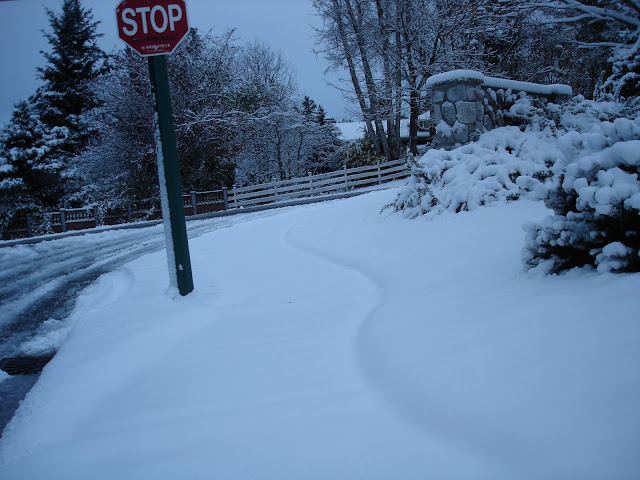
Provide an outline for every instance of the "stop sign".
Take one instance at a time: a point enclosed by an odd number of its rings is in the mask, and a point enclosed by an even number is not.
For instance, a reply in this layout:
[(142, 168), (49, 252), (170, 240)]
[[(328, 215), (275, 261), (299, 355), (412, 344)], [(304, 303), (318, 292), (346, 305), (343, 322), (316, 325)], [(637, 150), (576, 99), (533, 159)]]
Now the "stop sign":
[(123, 0), (116, 9), (119, 37), (141, 55), (146, 56), (168, 54), (172, 53), (179, 43), (189, 30), (186, 11), (186, 5), (184, 0)]

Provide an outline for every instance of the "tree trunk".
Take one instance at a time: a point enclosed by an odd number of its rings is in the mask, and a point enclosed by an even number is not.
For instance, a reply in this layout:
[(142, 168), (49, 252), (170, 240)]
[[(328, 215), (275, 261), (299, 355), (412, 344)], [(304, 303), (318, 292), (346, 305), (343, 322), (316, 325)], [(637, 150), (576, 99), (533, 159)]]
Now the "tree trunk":
[(417, 147), (417, 142), (418, 126), (417, 122), (420, 114), (419, 107), (420, 109), (420, 102), (419, 93), (414, 87), (410, 93), (410, 112), (409, 135), (409, 150), (414, 157), (418, 154)]
[(381, 108), (387, 119), (387, 135), (389, 148), (388, 157), (388, 161), (399, 159), (399, 141), (394, 117), (393, 100), (393, 95), (394, 79), (391, 72), (391, 68), (389, 30), (387, 26), (388, 19), (385, 15), (385, 12), (382, 4), (382, 0), (376, 0), (377, 11), (379, 31), (382, 47), (384, 86), (384, 97), (381, 101)]
[(371, 107), (371, 111), (376, 129), (376, 137), (382, 148), (382, 153), (389, 158), (389, 146), (380, 115), (380, 103), (369, 60), (362, 25), (362, 16), (363, 18), (361, 3), (357, 3), (358, 17), (356, 17), (351, 4), (351, 0), (346, 0), (347, 10), (356, 38), (356, 42), (359, 48), (364, 76)]
[(340, 38), (344, 51), (347, 62), (348, 68), (352, 82), (364, 119), (368, 136), (372, 141), (376, 149), (377, 153), (382, 153), (381, 145), (376, 141), (376, 137), (371, 120), (371, 113), (367, 103), (357, 75), (355, 64), (353, 57), (348, 48), (348, 41), (342, 20), (342, 12), (340, 8), (339, 0), (332, 0), (336, 11), (336, 21)]

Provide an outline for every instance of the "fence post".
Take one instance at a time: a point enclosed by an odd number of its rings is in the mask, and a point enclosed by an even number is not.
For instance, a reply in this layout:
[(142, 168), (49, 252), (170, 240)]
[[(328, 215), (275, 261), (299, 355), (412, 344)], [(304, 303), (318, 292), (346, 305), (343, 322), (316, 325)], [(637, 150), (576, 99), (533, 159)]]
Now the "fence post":
[(238, 208), (237, 188), (237, 185), (234, 184), (233, 187), (234, 203), (234, 207), (237, 208)]
[(274, 202), (277, 201), (277, 195), (278, 195), (277, 191), (277, 187), (275, 184), (273, 188), (274, 194)]
[(227, 187), (223, 187), (222, 190), (223, 194), (224, 208), (225, 211), (229, 210), (228, 193), (228, 191)]
[(310, 171), (308, 174), (309, 177), (310, 191), (313, 195), (314, 186), (313, 188), (313, 179), (312, 174)]
[(93, 211), (93, 216), (95, 227), (98, 227), (99, 225), (98, 205), (93, 205), (92, 209)]
[(348, 192), (348, 180), (347, 169), (346, 164), (343, 168), (344, 172), (345, 190), (345, 192)]
[(133, 220), (132, 215), (132, 209), (131, 202), (129, 201), (127, 201), (127, 206), (128, 222), (131, 223), (132, 223)]
[(377, 168), (378, 180), (378, 184), (381, 185), (382, 181), (381, 175), (381, 171), (380, 160), (378, 160), (377, 163)]
[(28, 214), (26, 218), (27, 222), (27, 235), (28, 237), (32, 237), (33, 235), (33, 222), (32, 215), (30, 214)]
[(192, 191), (191, 194), (191, 198), (193, 213), (193, 215), (197, 215), (197, 195), (195, 191)]
[(66, 213), (64, 208), (61, 208), (60, 211), (61, 230), (62, 232), (66, 232), (67, 231), (66, 224)]

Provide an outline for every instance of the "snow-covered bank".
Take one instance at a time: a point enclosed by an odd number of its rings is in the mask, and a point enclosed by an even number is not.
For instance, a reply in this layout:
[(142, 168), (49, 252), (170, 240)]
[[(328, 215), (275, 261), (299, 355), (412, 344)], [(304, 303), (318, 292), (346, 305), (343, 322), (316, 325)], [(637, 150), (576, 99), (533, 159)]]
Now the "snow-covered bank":
[(636, 452), (640, 441), (640, 381), (636, 370), (640, 357), (640, 326), (636, 308), (640, 274), (616, 275), (584, 271), (546, 278), (531, 278), (522, 272), (523, 222), (539, 220), (547, 213), (541, 203), (521, 201), (433, 219), (408, 221), (398, 214), (377, 214), (398, 192), (384, 191), (346, 200), (296, 208), (199, 237), (191, 242), (196, 292), (185, 298), (166, 297), (166, 263), (161, 252), (142, 257), (88, 288), (73, 313), (77, 324), (6, 431), (0, 445), (2, 479), (41, 478), (368, 478), (634, 478), (640, 474)]
[(425, 215), (431, 218), (445, 211), (470, 211), (488, 204), (521, 198), (542, 199), (553, 214), (538, 223), (531, 223), (527, 228), (526, 250), (522, 255), (529, 267), (543, 274), (564, 271), (577, 267), (591, 266), (603, 272), (640, 272), (640, 117), (637, 112), (628, 112), (621, 103), (589, 101), (578, 95), (563, 105), (547, 104), (542, 108), (524, 97), (516, 100), (509, 112), (519, 118), (520, 127), (507, 126), (486, 132), (475, 142), (449, 150), (432, 149), (413, 163), (411, 180), (390, 206), (410, 218)]

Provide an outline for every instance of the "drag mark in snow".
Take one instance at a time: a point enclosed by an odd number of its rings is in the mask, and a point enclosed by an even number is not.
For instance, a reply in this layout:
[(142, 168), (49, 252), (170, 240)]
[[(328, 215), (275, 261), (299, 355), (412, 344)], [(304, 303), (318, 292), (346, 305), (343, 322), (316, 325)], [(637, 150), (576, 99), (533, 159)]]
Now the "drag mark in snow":
[(365, 348), (363, 348), (363, 341), (368, 324), (374, 317), (384, 300), (384, 289), (381, 283), (374, 277), (367, 274), (363, 268), (353, 262), (324, 250), (316, 244), (312, 243), (301, 234), (294, 227), (287, 232), (285, 239), (290, 246), (321, 261), (331, 264), (336, 268), (336, 276), (342, 270), (347, 270), (358, 277), (366, 290), (370, 292), (367, 298), (361, 301), (368, 303), (365, 314), (360, 318), (355, 320), (355, 327), (353, 335), (354, 355), (354, 363), (361, 372), (366, 383), (381, 396), (386, 399), (383, 389), (381, 391), (380, 384), (376, 380), (375, 375), (369, 365)]
[[(292, 246), (312, 256), (358, 275), (371, 291), (369, 311), (359, 320), (354, 336), (354, 360), (366, 385), (373, 391), (389, 412), (412, 429), (426, 436), (448, 443), (451, 447), (491, 466), (492, 470), (510, 472), (513, 467), (517, 472), (524, 468), (533, 473), (540, 469), (539, 461), (544, 461), (544, 454), (534, 445), (521, 438), (511, 438), (508, 426), (488, 425), (480, 419), (469, 418), (465, 412), (441, 403), (437, 397), (431, 398), (422, 390), (421, 385), (411, 385), (397, 370), (387, 344), (387, 335), (395, 332), (393, 318), (387, 314), (396, 314), (384, 306), (394, 302), (393, 284), (381, 272), (361, 263), (335, 248), (331, 250), (313, 237), (306, 238), (298, 226), (287, 233), (286, 240)], [(494, 440), (493, 444), (485, 441), (489, 431)]]

